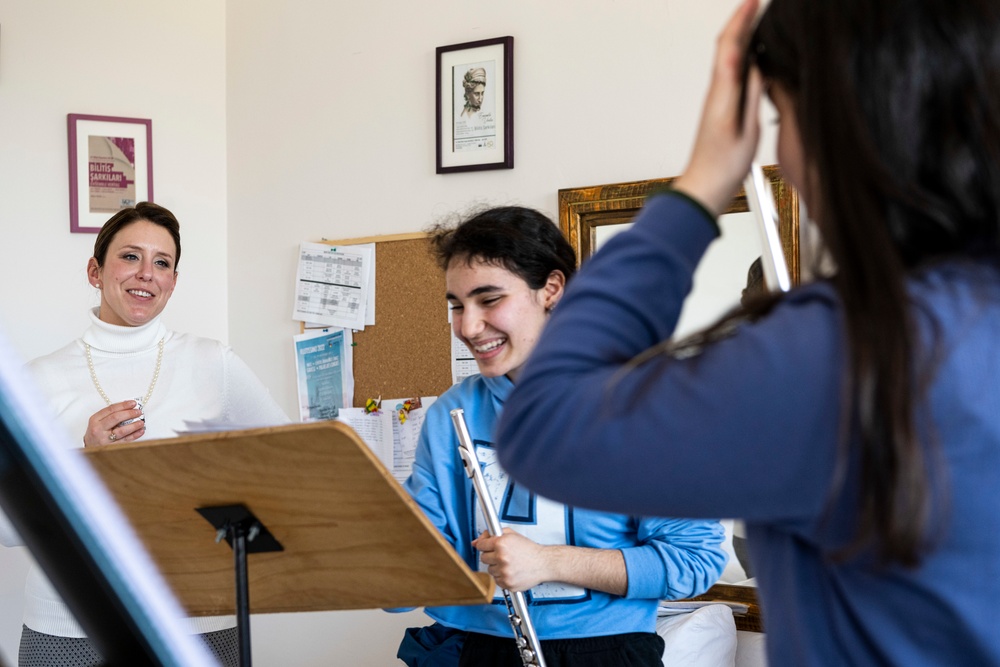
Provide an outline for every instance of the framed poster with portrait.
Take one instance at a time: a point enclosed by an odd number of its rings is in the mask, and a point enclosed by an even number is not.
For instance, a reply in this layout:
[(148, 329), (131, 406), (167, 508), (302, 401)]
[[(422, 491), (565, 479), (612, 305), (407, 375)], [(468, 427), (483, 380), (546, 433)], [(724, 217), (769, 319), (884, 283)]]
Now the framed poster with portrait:
[(513, 36), (495, 38), (436, 48), (436, 173), (513, 168)]
[(116, 212), (139, 202), (153, 200), (151, 119), (143, 119), (77, 114), (68, 114), (69, 182), (70, 206), (70, 231), (76, 233), (97, 233), (108, 219)]

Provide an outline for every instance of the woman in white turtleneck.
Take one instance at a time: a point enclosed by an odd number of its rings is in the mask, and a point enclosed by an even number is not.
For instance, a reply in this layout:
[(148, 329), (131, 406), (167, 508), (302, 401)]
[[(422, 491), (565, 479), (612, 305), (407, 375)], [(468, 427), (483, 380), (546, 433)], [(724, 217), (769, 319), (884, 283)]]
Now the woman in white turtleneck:
[[(100, 306), (91, 311), (91, 325), (78, 340), (28, 365), (65, 428), (85, 446), (174, 436), (185, 420), (222, 420), (255, 425), (287, 423), (288, 419), (247, 365), (228, 347), (217, 341), (169, 331), (158, 318), (175, 288), (181, 247), (178, 222), (170, 211), (155, 204), (144, 202), (116, 213), (102, 228), (87, 268), (89, 282), (100, 291)], [(98, 665), (102, 660), (37, 566), (28, 575), (19, 665), (23, 667)], [(234, 617), (191, 618), (192, 632), (201, 634), (223, 665), (237, 665), (237, 637)]]

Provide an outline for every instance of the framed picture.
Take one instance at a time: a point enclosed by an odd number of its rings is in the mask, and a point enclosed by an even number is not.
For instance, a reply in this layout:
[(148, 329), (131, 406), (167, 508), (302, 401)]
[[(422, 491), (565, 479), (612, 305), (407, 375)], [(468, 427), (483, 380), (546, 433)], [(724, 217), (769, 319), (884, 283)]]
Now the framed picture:
[(70, 231), (76, 233), (97, 233), (108, 219), (116, 212), (139, 202), (153, 200), (152, 156), (152, 139), (151, 120), (78, 114), (68, 114), (69, 182), (70, 206)]
[(436, 48), (436, 170), (438, 174), (466, 171), (513, 168), (513, 36), (502, 37)]

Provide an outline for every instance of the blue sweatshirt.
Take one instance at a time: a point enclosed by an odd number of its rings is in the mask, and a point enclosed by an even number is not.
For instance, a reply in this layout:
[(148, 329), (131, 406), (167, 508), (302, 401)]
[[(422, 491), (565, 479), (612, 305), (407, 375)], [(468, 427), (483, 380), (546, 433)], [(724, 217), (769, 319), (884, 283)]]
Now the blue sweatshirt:
[(608, 510), (699, 517), (745, 517), (772, 665), (1000, 665), (1000, 633), (996, 632), (995, 606), (1000, 597), (1000, 479), (1000, 284), (996, 269), (971, 263), (943, 265), (913, 277), (909, 283), (923, 356), (933, 339), (941, 353), (927, 401), (918, 407), (924, 440), (938, 443), (932, 506), (944, 513), (932, 532), (938, 543), (917, 569), (873, 567), (869, 552), (838, 563), (829, 556), (854, 534), (858, 483), (856, 460), (849, 459), (843, 488), (832, 496), (834, 463), (840, 439), (846, 356), (840, 303), (828, 283), (816, 283), (793, 291), (766, 318), (742, 325), (727, 338), (686, 355), (663, 355), (626, 373), (621, 367), (637, 354), (672, 335), (694, 270), (717, 231), (712, 221), (692, 202), (677, 194), (651, 197), (631, 230), (613, 237), (581, 270), (554, 313), (507, 404), (497, 434), (500, 462), (518, 482), (560, 501)]
[[(502, 523), (539, 543), (622, 550), (628, 574), (628, 589), (625, 598), (556, 582), (544, 583), (525, 593), (535, 629), (541, 639), (565, 639), (635, 632), (654, 632), (658, 599), (686, 597), (702, 593), (717, 580), (727, 561), (722, 547), (723, 531), (719, 522), (636, 517), (568, 507), (538, 496), (513, 483), (497, 463), (493, 439), (496, 420), (513, 385), (507, 377), (491, 378), (474, 375), (448, 390), (428, 410), (416, 453), (413, 471), (405, 486), (426, 514), (471, 568), (486, 571), (470, 542), (485, 529), (472, 486), (463, 469), (449, 410), (461, 407)], [(506, 637), (512, 634), (501, 594), (498, 589), (493, 605), (426, 608), (427, 614), (448, 627)]]

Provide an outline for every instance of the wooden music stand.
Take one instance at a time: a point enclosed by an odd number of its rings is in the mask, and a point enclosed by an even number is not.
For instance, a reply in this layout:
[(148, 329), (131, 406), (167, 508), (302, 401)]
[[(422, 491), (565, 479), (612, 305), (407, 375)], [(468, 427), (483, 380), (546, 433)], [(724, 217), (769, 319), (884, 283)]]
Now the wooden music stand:
[[(489, 576), (470, 569), (355, 432), (340, 422), (325, 421), (268, 428), (182, 436), (177, 438), (87, 448), (82, 451), (107, 485), (186, 611), (193, 616), (239, 614), (242, 664), (249, 665), (249, 612), (257, 613), (482, 604), (492, 602), (494, 584)], [(253, 554), (252, 567), (247, 568), (244, 552), (244, 583), (253, 593), (252, 600), (239, 600), (240, 556), (232, 530), (225, 534), (235, 548), (216, 542), (216, 529), (196, 509), (244, 505), (284, 550)], [(253, 553), (253, 541), (247, 541), (247, 550)], [(234, 554), (237, 578), (234, 588)]]

